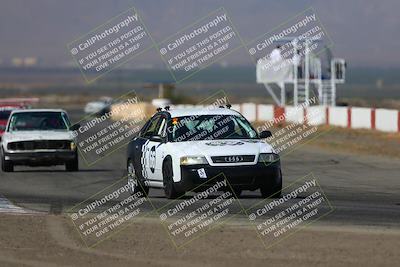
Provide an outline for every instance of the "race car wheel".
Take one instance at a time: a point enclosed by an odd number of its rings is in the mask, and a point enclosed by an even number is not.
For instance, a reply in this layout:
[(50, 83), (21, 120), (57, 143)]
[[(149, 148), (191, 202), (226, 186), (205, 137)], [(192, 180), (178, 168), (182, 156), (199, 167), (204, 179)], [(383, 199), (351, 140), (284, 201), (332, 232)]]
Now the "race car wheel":
[(145, 185), (143, 181), (141, 183), (137, 175), (134, 166), (134, 164), (132, 160), (129, 160), (127, 166), (127, 171), (128, 173), (127, 178), (130, 192), (132, 195), (137, 193), (139, 192), (144, 193), (144, 197), (148, 195), (149, 191), (149, 187)]
[(79, 170), (79, 164), (78, 155), (76, 152), (75, 158), (72, 160), (66, 162), (65, 165), (66, 171), (71, 172), (75, 172)]
[(277, 198), (281, 197), (282, 191), (282, 173), (280, 170), (279, 175), (279, 181), (273, 184), (269, 184), (260, 188), (261, 194), (263, 198)]
[(178, 192), (175, 187), (174, 184), (173, 177), (172, 160), (169, 158), (164, 162), (162, 171), (163, 175), (164, 190), (165, 194), (168, 199), (175, 199), (184, 194), (183, 192)]
[(5, 157), (2, 152), (1, 155), (1, 161), (2, 171), (5, 172), (13, 172), (14, 170), (14, 166), (12, 162), (11, 161), (7, 161), (6, 162)]

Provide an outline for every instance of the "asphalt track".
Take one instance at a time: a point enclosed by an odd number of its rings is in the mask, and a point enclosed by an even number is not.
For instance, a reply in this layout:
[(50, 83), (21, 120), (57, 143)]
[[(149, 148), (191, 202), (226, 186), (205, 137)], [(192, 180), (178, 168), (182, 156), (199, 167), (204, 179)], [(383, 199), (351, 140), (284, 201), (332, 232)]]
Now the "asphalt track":
[[(316, 223), (342, 226), (346, 225), (357, 226), (380, 226), (392, 228), (399, 228), (400, 214), (400, 184), (399, 180), (400, 166), (398, 159), (383, 158), (374, 156), (363, 156), (345, 153), (335, 153), (306, 146), (302, 146), (284, 157), (282, 161), (284, 181), (284, 187), (299, 178), (312, 173), (318, 180), (320, 185), (334, 209), (330, 214), (322, 218)], [(66, 213), (73, 206), (87, 199), (118, 180), (125, 175), (125, 160), (126, 148), (123, 148), (93, 166), (87, 168), (81, 160), (81, 171), (73, 173), (64, 172), (64, 166), (36, 168), (19, 167), (12, 173), (0, 173), (0, 193), (16, 205), (29, 209), (56, 214)], [(245, 210), (262, 200), (258, 192), (244, 191), (240, 201)], [(149, 195), (150, 200), (157, 209), (170, 203), (163, 195), (163, 190), (151, 189)], [(325, 203), (325, 209), (329, 210)]]

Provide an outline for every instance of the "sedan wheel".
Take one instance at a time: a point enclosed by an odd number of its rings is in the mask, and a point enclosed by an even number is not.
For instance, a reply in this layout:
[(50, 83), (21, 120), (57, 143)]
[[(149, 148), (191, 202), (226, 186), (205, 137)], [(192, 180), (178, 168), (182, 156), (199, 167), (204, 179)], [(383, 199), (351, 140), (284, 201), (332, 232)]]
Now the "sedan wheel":
[(131, 193), (132, 195), (135, 191), (137, 186), (138, 186), (137, 182), (136, 175), (133, 165), (134, 164), (130, 162), (128, 166), (128, 185)]
[(3, 172), (13, 172), (14, 170), (14, 166), (12, 162), (11, 161), (7, 161), (6, 162), (5, 157), (2, 151), (1, 150), (0, 156), (1, 154), (1, 168)]
[(136, 173), (133, 162), (131, 161), (128, 162), (127, 171), (128, 172), (127, 179), (127, 183), (129, 187), (129, 190), (131, 194), (135, 194), (139, 192), (141, 192), (145, 194), (146, 197), (149, 191), (149, 188), (143, 184), (139, 184), (139, 180)]

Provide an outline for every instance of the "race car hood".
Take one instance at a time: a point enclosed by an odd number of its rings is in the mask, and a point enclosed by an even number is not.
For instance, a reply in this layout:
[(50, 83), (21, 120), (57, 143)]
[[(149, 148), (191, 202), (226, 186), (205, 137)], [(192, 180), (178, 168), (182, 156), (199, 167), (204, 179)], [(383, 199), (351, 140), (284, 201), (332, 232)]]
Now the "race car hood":
[(14, 142), (23, 141), (44, 140), (72, 140), (73, 138), (72, 132), (68, 131), (21, 131), (19, 132), (15, 131), (13, 132), (8, 132), (3, 135), (3, 142)]
[(204, 141), (182, 142), (173, 143), (174, 149), (178, 155), (183, 156), (196, 156), (200, 155), (211, 156), (218, 156), (241, 155), (257, 155), (260, 153), (275, 153), (272, 146), (262, 140), (252, 139), (236, 139), (234, 140), (210, 140)]

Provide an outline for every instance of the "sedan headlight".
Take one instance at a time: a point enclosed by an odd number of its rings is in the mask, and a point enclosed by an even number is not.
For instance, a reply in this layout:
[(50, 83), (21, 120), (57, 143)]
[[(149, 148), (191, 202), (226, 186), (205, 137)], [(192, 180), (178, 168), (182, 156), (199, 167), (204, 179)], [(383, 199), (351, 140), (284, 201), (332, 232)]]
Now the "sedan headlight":
[(76, 142), (71, 142), (70, 145), (70, 149), (73, 151), (75, 151), (76, 147), (77, 147), (75, 143)]
[(274, 153), (263, 153), (259, 155), (258, 162), (265, 163), (265, 162), (267, 163), (274, 162), (279, 160), (279, 155)]
[(208, 164), (207, 159), (205, 157), (201, 156), (191, 156), (189, 157), (181, 157), (180, 160), (180, 164), (183, 165), (191, 165), (204, 164)]

